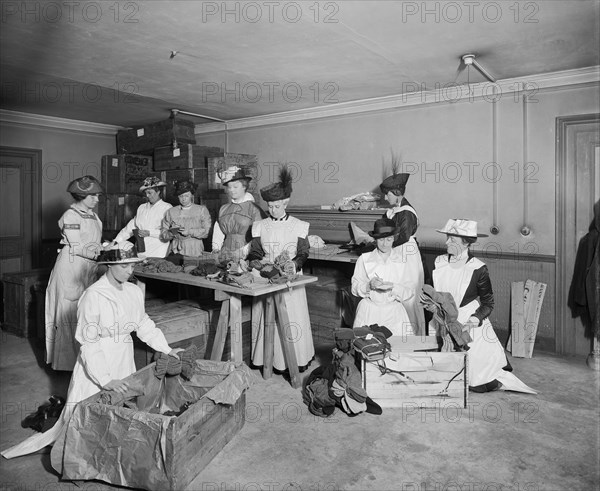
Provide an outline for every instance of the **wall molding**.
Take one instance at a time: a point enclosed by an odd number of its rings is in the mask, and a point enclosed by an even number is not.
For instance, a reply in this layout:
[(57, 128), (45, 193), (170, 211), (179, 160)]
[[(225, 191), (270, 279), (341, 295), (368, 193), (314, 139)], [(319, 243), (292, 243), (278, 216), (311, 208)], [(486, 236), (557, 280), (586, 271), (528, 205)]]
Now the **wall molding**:
[(472, 84), (469, 92), (465, 85), (447, 84), (435, 90), (416, 90), (412, 92), (390, 96), (333, 104), (316, 108), (304, 109), (247, 118), (232, 119), (224, 123), (209, 123), (196, 125), (195, 131), (196, 135), (237, 130), (346, 116), (397, 109), (410, 108), (435, 104), (450, 104), (483, 100), (494, 101), (494, 87), (501, 100), (508, 96), (512, 97), (519, 93), (528, 92), (532, 95), (550, 90), (598, 85), (600, 81), (600, 65), (586, 68), (541, 74), (501, 80), (494, 84), (488, 82)]
[(79, 132), (115, 136), (118, 130), (125, 129), (119, 126), (97, 123), (74, 120), (49, 116), (0, 109), (0, 124), (14, 125), (18, 126), (35, 127), (57, 129)]

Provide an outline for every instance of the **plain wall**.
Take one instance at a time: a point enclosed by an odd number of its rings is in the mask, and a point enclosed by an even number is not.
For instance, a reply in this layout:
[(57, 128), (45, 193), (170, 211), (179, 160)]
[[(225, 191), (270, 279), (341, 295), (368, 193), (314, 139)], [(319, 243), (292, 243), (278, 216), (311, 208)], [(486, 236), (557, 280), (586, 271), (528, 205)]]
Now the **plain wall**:
[(114, 154), (116, 150), (116, 140), (114, 135), (96, 134), (87, 132), (32, 126), (17, 125), (3, 122), (1, 126), (0, 137), (0, 145), (5, 146), (42, 150), (42, 166), (41, 170), (42, 186), (42, 239), (46, 240), (60, 237), (60, 232), (57, 221), (73, 201), (71, 196), (66, 191), (67, 186), (73, 179), (86, 175), (92, 175), (100, 179), (101, 169), (100, 165), (102, 155)]
[[(484, 100), (436, 103), (355, 115), (230, 131), (225, 139), (224, 132), (197, 135), (198, 145), (226, 146), (229, 152), (257, 154), (260, 168), (259, 188), (273, 181), (274, 164), (291, 163), (296, 175), (291, 206), (310, 206), (331, 204), (340, 198), (367, 191), (379, 192), (378, 185), (390, 171), (391, 151), (401, 156), (404, 171), (411, 173), (406, 195), (420, 217), (419, 240), (423, 246), (440, 247), (445, 237), (435, 232), (450, 218), (470, 218), (478, 221), (480, 232), (489, 234), (491, 225), (498, 225), (500, 233), (481, 240), (476, 246), (490, 252), (555, 255), (555, 123), (557, 117), (600, 112), (598, 83), (591, 86), (554, 89), (533, 93), (524, 109), (522, 99), (505, 93), (496, 104), (497, 161), (494, 165), (494, 104)], [(524, 141), (527, 145), (527, 184), (524, 184), (523, 159)], [(526, 238), (519, 232), (524, 224), (532, 230)], [(527, 210), (523, 210), (527, 194)]]

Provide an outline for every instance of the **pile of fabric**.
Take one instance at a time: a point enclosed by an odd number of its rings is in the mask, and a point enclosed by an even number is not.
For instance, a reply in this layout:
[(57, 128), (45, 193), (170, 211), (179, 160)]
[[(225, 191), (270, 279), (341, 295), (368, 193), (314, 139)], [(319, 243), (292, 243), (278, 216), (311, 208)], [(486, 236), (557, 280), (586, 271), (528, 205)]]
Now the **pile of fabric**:
[(369, 192), (363, 192), (348, 197), (344, 197), (340, 199), (333, 204), (333, 208), (341, 211), (356, 210), (368, 210), (376, 208), (378, 202), (381, 198), (381, 196), (377, 194)]
[(333, 360), (329, 365), (316, 368), (309, 376), (303, 394), (303, 399), (312, 414), (325, 418), (331, 416), (337, 407), (347, 414), (352, 416), (365, 412), (378, 415), (382, 414), (382, 408), (369, 398), (366, 392), (362, 387), (361, 375), (355, 363), (353, 343), (355, 336), (353, 329), (339, 329), (334, 332), (336, 347), (333, 351)]
[(185, 380), (190, 380), (194, 373), (195, 367), (195, 361), (198, 356), (198, 351), (196, 346), (192, 344), (186, 349), (178, 353), (179, 359), (157, 351), (154, 358), (155, 360), (155, 376), (159, 379), (163, 379), (166, 375), (170, 376), (181, 375)]
[(261, 277), (269, 280), (269, 282), (274, 284), (285, 283), (294, 279), (298, 276), (295, 272), (295, 266), (292, 260), (290, 259), (288, 251), (284, 250), (281, 254), (276, 257), (273, 263), (272, 263), (257, 259), (250, 261), (249, 266), (251, 272)]
[(468, 343), (472, 342), (472, 338), (468, 332), (463, 330), (463, 325), (457, 320), (458, 316), (458, 310), (454, 300), (451, 294), (447, 292), (437, 292), (432, 286), (425, 284), (422, 289), (420, 297), (420, 301), (424, 308), (433, 313), (433, 319), (439, 328), (439, 334), (442, 338), (444, 343), (441, 351), (469, 351)]
[(174, 273), (183, 271), (183, 266), (174, 264), (175, 263), (171, 261), (166, 259), (156, 258), (148, 258), (137, 267), (143, 272), (156, 273)]

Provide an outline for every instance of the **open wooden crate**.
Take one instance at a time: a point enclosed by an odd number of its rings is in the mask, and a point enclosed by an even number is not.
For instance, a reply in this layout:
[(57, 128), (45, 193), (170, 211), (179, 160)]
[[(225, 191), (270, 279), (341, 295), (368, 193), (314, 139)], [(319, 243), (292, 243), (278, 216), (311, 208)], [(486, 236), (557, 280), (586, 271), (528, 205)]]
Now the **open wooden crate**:
[[(465, 352), (438, 352), (418, 351), (412, 352), (395, 350), (392, 342), (392, 354), (383, 360), (372, 362), (361, 360), (361, 369), (363, 386), (371, 399), (383, 407), (410, 408), (422, 408), (467, 407), (468, 401), (467, 356)], [(420, 341), (412, 344), (421, 345)]]
[[(154, 376), (154, 362), (124, 380), (143, 386), (145, 393), (126, 401), (106, 401), (106, 393), (99, 393), (79, 403), (70, 419), (65, 437), (57, 442), (52, 451), (53, 464), (62, 462), (63, 478), (71, 480), (101, 480), (115, 485), (154, 490), (183, 490), (243, 427), (245, 411), (245, 392), (232, 404), (217, 404), (204, 394), (213, 389), (219, 391), (239, 387), (239, 370), (250, 372), (243, 364), (234, 372), (227, 374), (234, 364), (227, 362), (198, 361), (208, 368), (187, 383), (179, 376), (166, 377), (160, 381)], [(179, 416), (164, 416), (164, 411), (180, 409), (182, 404), (195, 401)], [(130, 407), (132, 399), (136, 406)]]

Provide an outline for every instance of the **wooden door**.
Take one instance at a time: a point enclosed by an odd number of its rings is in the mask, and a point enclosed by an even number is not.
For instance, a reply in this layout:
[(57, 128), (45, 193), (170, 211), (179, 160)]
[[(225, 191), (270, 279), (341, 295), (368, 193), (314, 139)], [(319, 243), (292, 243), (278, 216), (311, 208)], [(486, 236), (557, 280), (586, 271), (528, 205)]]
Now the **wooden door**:
[(38, 267), (41, 243), (41, 150), (37, 150), (6, 147), (0, 147), (0, 275), (5, 273), (26, 271)]
[(556, 345), (558, 353), (588, 355), (591, 350), (591, 339), (585, 336), (585, 328), (579, 317), (573, 318), (572, 313), (567, 304), (570, 286), (573, 280), (574, 265), (579, 243), (582, 237), (587, 234), (594, 215), (593, 211), (594, 205), (600, 198), (600, 114), (557, 118), (557, 145), (556, 149), (557, 165), (556, 209), (557, 215), (556, 242), (557, 246), (556, 279)]

